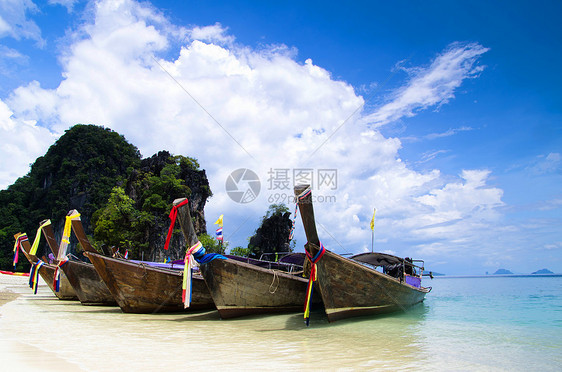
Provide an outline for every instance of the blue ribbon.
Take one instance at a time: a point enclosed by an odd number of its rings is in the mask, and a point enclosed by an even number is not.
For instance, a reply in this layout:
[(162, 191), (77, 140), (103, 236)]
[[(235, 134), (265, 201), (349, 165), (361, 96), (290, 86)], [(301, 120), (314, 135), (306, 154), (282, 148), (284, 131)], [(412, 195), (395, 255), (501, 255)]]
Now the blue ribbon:
[(201, 264), (205, 264), (214, 260), (215, 259), (227, 259), (227, 257), (217, 253), (212, 253), (206, 254), (206, 251), (204, 247), (203, 247), (193, 254), (193, 256), (197, 262)]

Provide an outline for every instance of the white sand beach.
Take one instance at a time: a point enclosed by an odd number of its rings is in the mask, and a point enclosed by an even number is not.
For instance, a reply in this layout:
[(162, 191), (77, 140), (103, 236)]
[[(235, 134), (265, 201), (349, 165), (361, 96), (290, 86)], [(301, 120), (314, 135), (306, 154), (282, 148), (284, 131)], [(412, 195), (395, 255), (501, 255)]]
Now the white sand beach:
[(394, 369), (398, 363), (403, 367), (414, 366), (412, 355), (417, 348), (403, 347), (413, 341), (409, 336), (397, 335), (381, 339), (346, 322), (330, 326), (320, 313), (312, 314), (313, 327), (305, 328), (302, 313), (251, 317), (241, 319), (221, 320), (216, 311), (174, 314), (125, 314), (117, 307), (83, 306), (77, 301), (59, 301), (44, 283), (40, 285), (37, 295), (33, 295), (27, 284), (28, 277), (0, 275), (0, 350), (3, 367), (21, 371), (74, 371), (78, 370), (97, 371), (132, 370), (140, 371), (190, 369), (215, 367), (220, 370), (282, 370), (368, 368), (387, 365), (389, 369)]

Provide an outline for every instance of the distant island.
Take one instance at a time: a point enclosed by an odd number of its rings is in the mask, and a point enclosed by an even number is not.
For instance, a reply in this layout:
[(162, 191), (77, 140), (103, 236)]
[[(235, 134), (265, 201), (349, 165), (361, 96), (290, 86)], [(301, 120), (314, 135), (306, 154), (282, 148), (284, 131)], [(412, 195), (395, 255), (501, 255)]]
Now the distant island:
[(534, 272), (531, 274), (553, 274), (553, 272), (545, 268), (542, 269)]
[(438, 273), (433, 271), (425, 271), (423, 274), (423, 276), (428, 276), (432, 277), (439, 276), (444, 276), (446, 275), (442, 273)]
[(504, 275), (513, 274), (512, 272), (506, 269), (499, 269), (492, 275)]

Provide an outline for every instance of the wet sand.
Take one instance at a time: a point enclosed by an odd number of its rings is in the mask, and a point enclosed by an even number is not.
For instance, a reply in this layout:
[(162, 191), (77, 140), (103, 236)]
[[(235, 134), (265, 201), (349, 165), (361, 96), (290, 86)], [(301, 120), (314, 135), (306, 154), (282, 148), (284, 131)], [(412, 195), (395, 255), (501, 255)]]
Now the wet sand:
[(0, 292), (0, 306), (1, 306), (7, 303), (16, 299), (19, 295), (10, 291), (6, 290), (5, 292)]
[[(75, 371), (80, 370), (79, 366), (68, 362), (54, 353), (47, 352), (34, 346), (18, 341), (21, 334), (9, 331), (4, 322), (11, 321), (5, 317), (2, 310), (5, 305), (19, 298), (25, 292), (30, 292), (28, 285), (29, 278), (25, 276), (16, 276), (0, 274), (0, 359), (2, 364), (2, 368), (11, 369), (19, 371)], [(44, 283), (41, 287), (47, 287)], [(28, 317), (34, 317), (30, 313)]]

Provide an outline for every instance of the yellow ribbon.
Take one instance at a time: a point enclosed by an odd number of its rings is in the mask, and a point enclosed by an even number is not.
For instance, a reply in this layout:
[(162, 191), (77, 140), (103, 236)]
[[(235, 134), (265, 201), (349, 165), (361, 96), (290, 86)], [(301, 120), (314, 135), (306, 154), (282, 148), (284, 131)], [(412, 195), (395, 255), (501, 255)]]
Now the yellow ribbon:
[(70, 243), (69, 241), (71, 230), (71, 223), (72, 219), (80, 217), (80, 212), (76, 214), (70, 216), (66, 216), (65, 226), (64, 227), (62, 240), (68, 244)]
[(36, 255), (36, 254), (39, 244), (41, 237), (41, 232), (44, 227), (50, 225), (52, 221), (48, 220), (44, 222), (44, 223), (40, 225), (38, 229), (33, 243), (31, 249), (29, 253), (31, 255)]
[(66, 218), (65, 223), (63, 231), (63, 235), (61, 239), (61, 242), (59, 252), (57, 259), (60, 260), (65, 256), (67, 247), (70, 243), (71, 225), (72, 220), (80, 217), (80, 213), (76, 213), (76, 214), (68, 216), (67, 214)]
[(18, 238), (23, 234), (19, 233), (15, 235), (15, 242), (13, 250), (14, 254), (18, 248)]

